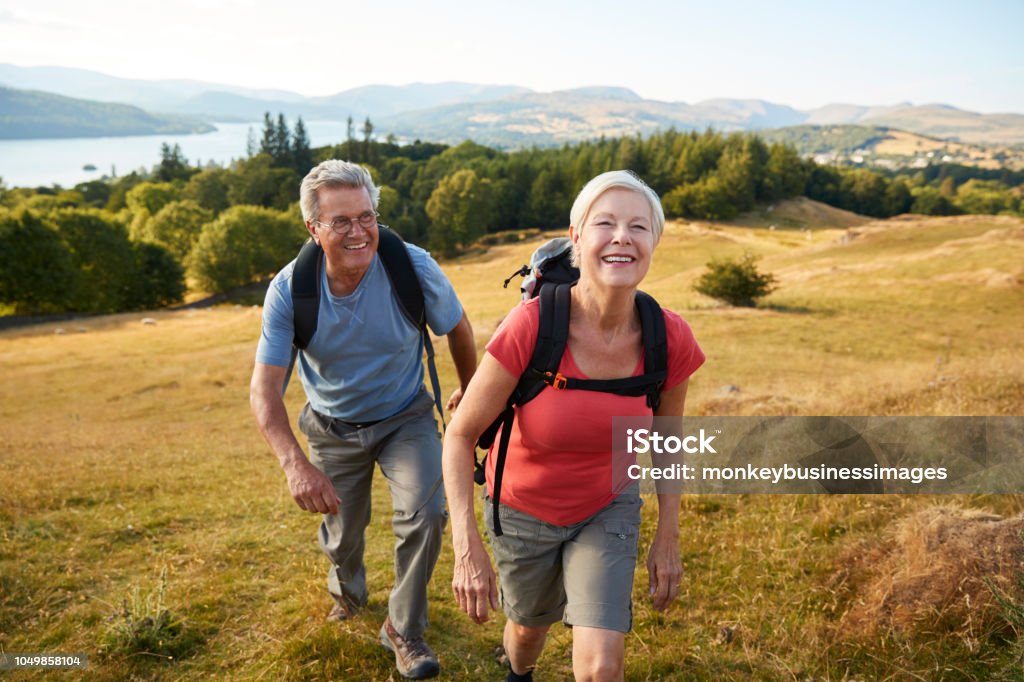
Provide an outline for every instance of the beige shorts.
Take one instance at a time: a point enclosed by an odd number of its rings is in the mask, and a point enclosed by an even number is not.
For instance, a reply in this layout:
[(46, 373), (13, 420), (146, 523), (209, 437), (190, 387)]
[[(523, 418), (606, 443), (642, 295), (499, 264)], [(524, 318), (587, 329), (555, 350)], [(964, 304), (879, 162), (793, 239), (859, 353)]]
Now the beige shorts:
[(493, 531), (493, 505), (486, 495), (485, 517), (491, 546), (500, 580), (500, 592), (503, 609), (509, 619), (518, 624), (531, 627), (546, 626), (563, 619), (566, 624), (629, 632), (632, 624), (631, 594), (637, 558), (638, 534), (642, 501), (635, 487), (620, 495), (610, 504), (586, 520), (569, 526), (556, 526), (502, 504), (498, 506), (503, 536), (495, 537)]

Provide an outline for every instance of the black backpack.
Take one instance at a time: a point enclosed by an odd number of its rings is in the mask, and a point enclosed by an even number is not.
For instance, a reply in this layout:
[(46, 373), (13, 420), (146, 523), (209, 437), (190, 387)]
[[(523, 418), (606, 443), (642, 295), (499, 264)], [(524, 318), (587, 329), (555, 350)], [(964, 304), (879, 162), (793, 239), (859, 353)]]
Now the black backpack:
[[(420, 330), (424, 348), (427, 354), (427, 361), (436, 407), (445, 426), (440, 387), (434, 359), (434, 351), (427, 327), (424, 295), (403, 239), (386, 225), (379, 225), (378, 255), (390, 281), (393, 293), (403, 314), (412, 326)], [(294, 323), (294, 333), (291, 360), (286, 374), (285, 391), (299, 350), (307, 348), (317, 330), (323, 265), (323, 248), (311, 239), (307, 239), (297, 256), (292, 277), (292, 296)]]
[[(516, 407), (524, 405), (549, 386), (556, 390), (585, 390), (606, 392), (624, 396), (646, 396), (648, 406), (655, 412), (659, 407), (661, 389), (667, 376), (667, 338), (663, 312), (654, 298), (641, 291), (637, 291), (636, 302), (640, 315), (644, 350), (644, 371), (642, 375), (616, 379), (583, 380), (560, 375), (558, 368), (567, 344), (570, 310), (571, 290), (579, 276), (579, 270), (569, 264), (570, 242), (565, 237), (545, 243), (534, 254), (529, 267), (525, 265), (508, 279), (505, 286), (517, 275), (528, 276), (521, 287), (524, 299), (540, 296), (540, 311), (537, 338), (532, 358), (509, 399), (504, 410), (478, 439), (477, 447), (490, 450), (500, 427), (501, 435), (496, 455), (493, 499), (493, 520), (495, 536), (502, 535), (498, 509), (503, 471)], [(477, 461), (473, 478), (479, 485), (485, 482), (484, 461)]]

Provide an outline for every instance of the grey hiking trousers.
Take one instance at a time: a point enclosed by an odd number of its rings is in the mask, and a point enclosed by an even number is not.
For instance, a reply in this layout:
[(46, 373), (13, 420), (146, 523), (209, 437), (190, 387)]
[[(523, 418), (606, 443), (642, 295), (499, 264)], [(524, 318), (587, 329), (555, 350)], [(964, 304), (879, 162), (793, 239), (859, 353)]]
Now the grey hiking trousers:
[(315, 413), (307, 403), (299, 418), (299, 427), (308, 439), (310, 462), (330, 478), (341, 501), (338, 515), (324, 515), (319, 531), (319, 544), (332, 563), (328, 573), (328, 589), (335, 597), (363, 607), (368, 598), (364, 560), (365, 539), (364, 532), (371, 518), (371, 488), (374, 466), (378, 465), (389, 485), (393, 508), (392, 527), (396, 540), (394, 556), (395, 579), (387, 607), (393, 626), (405, 638), (421, 637), (427, 626), (427, 586), (440, 551), (447, 514), (442, 481), (441, 446), (430, 395), (424, 389), (406, 410), (385, 420), (361, 428)]

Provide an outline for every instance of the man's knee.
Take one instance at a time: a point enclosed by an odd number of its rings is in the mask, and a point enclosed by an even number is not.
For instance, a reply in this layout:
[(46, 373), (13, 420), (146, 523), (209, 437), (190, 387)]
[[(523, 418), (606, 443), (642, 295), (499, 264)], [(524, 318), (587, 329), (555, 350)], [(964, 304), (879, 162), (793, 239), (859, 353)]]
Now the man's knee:
[(516, 623), (512, 620), (508, 621), (511, 634), (515, 641), (521, 645), (526, 646), (536, 644), (543, 641), (550, 627), (549, 625), (539, 626), (527, 626)]
[(444, 501), (444, 494), (438, 490), (429, 501), (411, 514), (401, 510), (395, 510), (393, 521), (394, 527), (404, 529), (406, 534), (443, 535), (448, 516)]

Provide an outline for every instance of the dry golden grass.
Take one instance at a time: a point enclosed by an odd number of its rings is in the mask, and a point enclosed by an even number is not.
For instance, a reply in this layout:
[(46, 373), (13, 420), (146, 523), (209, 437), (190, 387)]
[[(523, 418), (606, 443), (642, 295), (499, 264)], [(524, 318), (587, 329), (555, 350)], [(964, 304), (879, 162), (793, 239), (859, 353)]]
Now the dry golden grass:
[[(298, 511), (248, 412), (247, 389), (259, 327), (258, 308), (225, 306), (206, 310), (151, 313), (157, 324), (143, 325), (137, 313), (44, 325), (0, 333), (0, 443), (0, 643), (6, 651), (89, 652), (90, 671), (64, 677), (98, 679), (397, 679), (392, 662), (375, 640), (391, 579), (390, 506), (386, 488), (378, 479), (367, 546), (371, 600), (365, 615), (341, 627), (322, 622), (329, 607), (323, 588), (324, 563), (315, 544), (316, 517)], [(687, 412), (701, 414), (1021, 415), (1024, 411), (1024, 290), (1019, 281), (1024, 252), (1020, 221), (988, 217), (900, 219), (843, 228), (809, 225), (810, 231), (673, 222), (667, 230), (644, 288), (688, 319), (709, 358), (693, 380)], [(687, 496), (681, 515), (686, 576), (680, 598), (665, 615), (650, 609), (645, 572), (637, 572), (633, 632), (627, 640), (627, 679), (986, 679), (1003, 672), (1019, 653), (1000, 636), (964, 638), (960, 629), (865, 637), (842, 620), (857, 597), (833, 581), (852, 549), (891, 537), (886, 529), (938, 501), (924, 496)], [(151, 591), (166, 568), (168, 607), (202, 642), (179, 660), (99, 651), (108, 617), (135, 586)], [(480, 628), (458, 613), (450, 596), (451, 550), (446, 543), (433, 582), (430, 638), (450, 679), (498, 679), (502, 672), (490, 653), (500, 642), (500, 621)], [(469, 312), (481, 346), (518, 296), (500, 282), (529, 257), (535, 242), (502, 246), (444, 265)], [(745, 253), (759, 253), (763, 269), (779, 274), (782, 286), (756, 310), (735, 310), (700, 296), (690, 288), (710, 257)], [(540, 664), (538, 679), (562, 679), (571, 673), (569, 632), (556, 627)], [(1022, 496), (942, 497), (943, 503), (1010, 517), (1024, 512)], [(641, 552), (649, 545), (655, 504), (646, 505)], [(440, 341), (442, 382), (450, 389), (455, 377)], [(300, 388), (293, 386), (286, 399), (293, 418), (303, 402)]]
[(881, 541), (875, 539), (853, 548), (843, 559), (844, 569), (836, 574), (837, 581), (849, 581), (850, 608), (840, 619), (840, 626), (868, 637), (898, 629), (902, 634), (925, 632), (955, 632), (978, 641), (998, 629), (1007, 630), (1011, 624), (1001, 617), (1001, 608), (996, 595), (1011, 594), (1018, 598), (1024, 570), (1024, 515), (1006, 518), (990, 513), (953, 507), (934, 507), (919, 511), (899, 521)]

